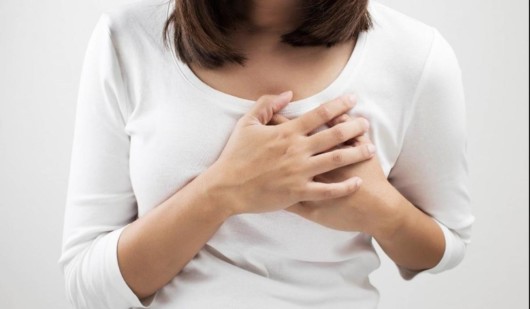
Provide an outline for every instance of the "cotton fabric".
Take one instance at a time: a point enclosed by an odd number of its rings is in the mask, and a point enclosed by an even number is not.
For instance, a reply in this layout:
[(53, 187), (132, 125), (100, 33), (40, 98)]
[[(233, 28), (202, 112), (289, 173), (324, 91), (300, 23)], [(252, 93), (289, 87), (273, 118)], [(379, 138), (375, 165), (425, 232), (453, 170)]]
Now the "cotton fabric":
[[(122, 277), (117, 258), (117, 241), (125, 227), (164, 201), (216, 161), (239, 118), (251, 109), (254, 102), (221, 92), (204, 83), (162, 43), (162, 28), (170, 8), (171, 2), (142, 0), (104, 12), (96, 23), (87, 46), (79, 88), (65, 214), (63, 245), (58, 263), (64, 272), (67, 295), (75, 308), (112, 309), (139, 308), (167, 309), (264, 308), (376, 308), (379, 297), (377, 289), (370, 283), (369, 275), (381, 265), (370, 236), (362, 233), (333, 230), (286, 211), (257, 214), (244, 214), (230, 217), (198, 253), (173, 280), (148, 299), (139, 300)], [(443, 230), (446, 243), (445, 253), (439, 264), (424, 272), (436, 274), (454, 268), (464, 257), (474, 219), (471, 209), (467, 155), (466, 109), (460, 68), (453, 49), (436, 29), (375, 2), (368, 4), (375, 28), (361, 34), (347, 64), (337, 79), (325, 89), (310, 97), (291, 103), (280, 113), (290, 118), (296, 117), (342, 94), (355, 93), (359, 101), (349, 115), (366, 117), (371, 123), (369, 134), (377, 149), (377, 156), (388, 179), (410, 202), (430, 215)], [(420, 272), (400, 268), (403, 279), (411, 279)]]

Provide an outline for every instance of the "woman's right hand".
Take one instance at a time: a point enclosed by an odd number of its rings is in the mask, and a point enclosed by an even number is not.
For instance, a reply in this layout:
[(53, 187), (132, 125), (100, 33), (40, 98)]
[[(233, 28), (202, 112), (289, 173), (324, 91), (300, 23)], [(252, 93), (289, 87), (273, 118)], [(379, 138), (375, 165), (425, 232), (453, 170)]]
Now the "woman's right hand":
[(367, 120), (360, 118), (345, 122), (312, 135), (308, 134), (335, 118), (349, 111), (355, 104), (354, 96), (343, 96), (321, 105), (297, 118), (278, 125), (267, 125), (273, 116), (287, 105), (292, 100), (292, 91), (279, 95), (267, 95), (259, 98), (252, 110), (239, 119), (225, 147), (216, 162), (207, 170), (208, 192), (217, 199), (221, 199), (231, 215), (246, 213), (260, 213), (281, 210), (301, 201), (312, 201), (337, 198), (354, 193), (359, 188), (358, 177), (353, 177), (338, 183), (322, 183), (313, 181), (313, 177), (337, 168), (369, 159), (368, 152), (356, 146), (328, 151), (343, 143), (365, 133), (368, 128)]

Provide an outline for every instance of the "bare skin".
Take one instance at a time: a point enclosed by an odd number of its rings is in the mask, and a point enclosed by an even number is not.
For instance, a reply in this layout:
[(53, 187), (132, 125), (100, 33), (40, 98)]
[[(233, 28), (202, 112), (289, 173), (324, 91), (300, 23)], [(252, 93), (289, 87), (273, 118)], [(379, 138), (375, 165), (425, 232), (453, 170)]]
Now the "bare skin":
[[(215, 88), (234, 95), (257, 101), (254, 109), (240, 119), (219, 159), (209, 168), (160, 205), (125, 228), (118, 244), (118, 259), (123, 278), (141, 300), (152, 295), (175, 277), (230, 216), (245, 213), (258, 213), (286, 209), (316, 222), (339, 229), (367, 231), (375, 236), (389, 256), (400, 265), (413, 269), (432, 268), (441, 258), (445, 244), (442, 232), (429, 217), (417, 209), (386, 182), (367, 147), (370, 142), (365, 140), (355, 147), (335, 148), (366, 133), (368, 126), (361, 118), (337, 121), (356, 104), (343, 96), (295, 119), (276, 119), (276, 125), (267, 125), (278, 112), (292, 100), (309, 96), (321, 90), (336, 78), (350, 55), (356, 42), (345, 43), (331, 48), (291, 48), (279, 43), (279, 36), (293, 27), (295, 0), (254, 0), (255, 8), (251, 15), (252, 27), (247, 31), (235, 34), (234, 39), (250, 60), (245, 67), (231, 66), (217, 70), (207, 70), (191, 66), (198, 77)], [(364, 213), (365, 218), (373, 218), (389, 224), (368, 224), (363, 219), (344, 222), (343, 218), (354, 218), (361, 212), (359, 199), (378, 211)], [(342, 198), (343, 202), (336, 208), (325, 208), (327, 202)], [(328, 124), (330, 128), (313, 135), (308, 133), (324, 124)], [(280, 96), (261, 96), (265, 93), (277, 93), (292, 90)], [(371, 192), (386, 192), (384, 200)], [(362, 185), (358, 184), (359, 176), (366, 179)], [(359, 162), (371, 162), (364, 166)]]
[(254, 35), (247, 38), (240, 38), (239, 41), (247, 41), (242, 49), (249, 58), (244, 67), (237, 64), (229, 64), (215, 70), (208, 70), (195, 65), (190, 66), (194, 73), (204, 82), (214, 88), (237, 97), (254, 100), (267, 93), (279, 93), (289, 90), (294, 92), (294, 100), (299, 100), (315, 94), (324, 89), (337, 78), (342, 69), (346, 64), (355, 46), (355, 41), (344, 43), (329, 49), (323, 47), (299, 48), (289, 47), (272, 40), (266, 35)]
[[(206, 69), (194, 64), (189, 65), (191, 69), (203, 82), (220, 91), (239, 97), (251, 100), (257, 100), (262, 94), (279, 93), (290, 90), (294, 92), (293, 100), (298, 100), (313, 95), (324, 89), (337, 78), (349, 59), (356, 44), (355, 40), (336, 45), (332, 49), (321, 46), (313, 47), (296, 48), (280, 42), (280, 36), (294, 27), (291, 23), (296, 18), (296, 14), (291, 13), (293, 5), (296, 1), (255, 1), (259, 8), (252, 14), (257, 19), (256, 23), (248, 26), (236, 33), (232, 33), (232, 42), (248, 59), (244, 66), (237, 64), (229, 64), (214, 70)], [(260, 16), (266, 14), (264, 18)]]

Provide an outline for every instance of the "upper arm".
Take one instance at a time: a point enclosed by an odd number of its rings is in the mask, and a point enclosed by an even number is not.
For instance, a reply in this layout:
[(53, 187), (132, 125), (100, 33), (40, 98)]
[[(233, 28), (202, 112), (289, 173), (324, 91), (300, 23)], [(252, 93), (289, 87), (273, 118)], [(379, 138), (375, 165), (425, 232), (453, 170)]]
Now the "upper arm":
[(89, 40), (83, 63), (78, 95), (65, 210), (62, 251), (59, 263), (65, 275), (67, 297), (76, 308), (114, 308), (145, 307), (127, 285), (122, 276), (117, 262), (117, 245), (120, 234), (126, 225), (136, 219), (137, 209), (136, 201), (129, 174), (129, 160), (130, 138), (125, 129), (128, 110), (128, 100), (125, 90), (120, 61), (109, 31), (109, 17), (104, 13), (98, 21)]
[[(454, 267), (463, 257), (463, 248), (470, 241), (471, 229), (474, 219), (471, 210), (471, 200), (469, 190), (469, 167), (467, 147), (468, 136), (466, 118), (466, 109), (461, 70), (454, 52), (448, 42), (434, 29), (434, 35), (431, 50), (415, 95), (405, 136), (400, 154), (389, 175), (389, 180), (409, 201), (429, 215), (446, 228), (446, 260), (449, 254), (454, 255), (444, 269)], [(448, 249), (450, 241), (462, 242)]]

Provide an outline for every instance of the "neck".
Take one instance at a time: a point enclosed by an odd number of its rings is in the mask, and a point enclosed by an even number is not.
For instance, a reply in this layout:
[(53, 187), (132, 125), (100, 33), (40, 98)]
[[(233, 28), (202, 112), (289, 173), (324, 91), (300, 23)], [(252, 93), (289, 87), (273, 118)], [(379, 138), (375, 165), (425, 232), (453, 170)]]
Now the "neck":
[(299, 7), (300, 3), (300, 0), (251, 0), (252, 3), (249, 8), (248, 17), (248, 30), (255, 33), (257, 32), (265, 34), (280, 35), (291, 31), (297, 27), (301, 15)]

